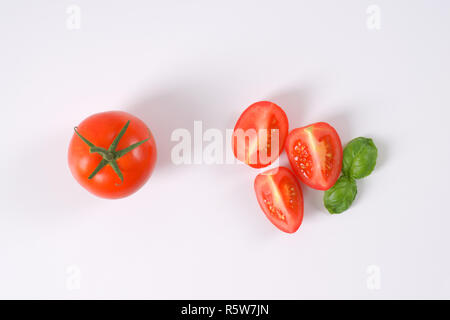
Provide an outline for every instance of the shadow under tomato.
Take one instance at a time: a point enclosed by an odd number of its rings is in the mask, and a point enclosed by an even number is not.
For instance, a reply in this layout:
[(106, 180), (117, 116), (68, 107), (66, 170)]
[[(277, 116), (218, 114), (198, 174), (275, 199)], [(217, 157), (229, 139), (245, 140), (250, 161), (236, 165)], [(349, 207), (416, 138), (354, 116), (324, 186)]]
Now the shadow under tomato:
[(203, 91), (208, 90), (210, 95), (216, 88), (207, 88), (207, 84), (188, 84), (186, 85), (170, 86), (161, 91), (153, 92), (149, 90), (150, 93), (142, 96), (132, 101), (126, 111), (130, 112), (140, 118), (147, 124), (155, 138), (157, 147), (158, 157), (155, 170), (160, 170), (170, 166), (175, 166), (171, 158), (171, 154), (172, 148), (180, 141), (171, 141), (171, 135), (177, 129), (186, 129), (190, 132), (191, 146), (191, 157), (193, 157), (194, 151), (194, 121), (202, 121), (203, 132), (209, 128), (217, 128), (225, 131), (226, 127), (221, 117), (215, 111), (214, 101), (210, 101)]
[(340, 110), (339, 112), (328, 114), (322, 117), (319, 121), (323, 121), (329, 123), (337, 132), (340, 138), (342, 145), (343, 150), (349, 141), (356, 137), (353, 131), (353, 127), (351, 117), (353, 110), (346, 106), (336, 108)]
[(304, 126), (308, 124), (306, 117), (311, 94), (311, 89), (306, 87), (302, 87), (298, 88), (290, 88), (271, 96), (269, 100), (275, 103), (281, 107), (285, 112), (289, 120), (289, 131), (296, 128)]
[[(27, 219), (58, 219), (65, 216), (66, 212), (73, 212), (80, 208), (88, 207), (93, 208), (96, 198), (81, 187), (71, 175), (67, 160), (67, 150), (72, 133), (69, 128), (66, 132), (58, 132), (51, 136), (34, 141), (27, 141), (27, 149), (17, 153), (10, 163), (7, 174), (13, 175), (14, 183), (11, 183), (6, 191), (7, 202), (2, 204), (5, 212), (14, 213), (20, 212), (26, 214)], [(33, 155), (32, 160), (29, 155)]]

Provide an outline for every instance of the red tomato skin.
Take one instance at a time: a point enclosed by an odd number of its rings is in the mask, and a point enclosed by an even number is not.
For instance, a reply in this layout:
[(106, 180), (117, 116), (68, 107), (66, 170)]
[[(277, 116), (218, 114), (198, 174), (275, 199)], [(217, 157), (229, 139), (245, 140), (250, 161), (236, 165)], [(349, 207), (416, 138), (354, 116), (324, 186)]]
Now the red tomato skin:
[[(294, 174), (287, 167), (280, 167), (272, 169), (260, 174), (255, 178), (254, 187), (258, 203), (266, 216), (272, 224), (280, 230), (286, 233), (295, 233), (299, 228), (303, 220), (303, 216), (304, 206), (302, 190), (300, 185)], [(270, 211), (269, 204), (281, 211), (278, 211), (286, 217), (282, 220), (276, 217), (276, 210)], [(281, 199), (275, 195), (281, 195)], [(289, 202), (292, 198), (293, 202)], [(269, 198), (269, 203), (267, 201)]]
[[(233, 152), (236, 158), (253, 168), (261, 168), (266, 167), (273, 163), (279, 156), (283, 150), (286, 138), (287, 137), (289, 128), (288, 119), (283, 109), (274, 103), (269, 101), (259, 101), (249, 106), (241, 115), (235, 125), (232, 140), (232, 144)], [(279, 124), (279, 149), (276, 153), (276, 157), (271, 157), (269, 163), (261, 163), (259, 160), (259, 156), (257, 163), (250, 163), (244, 159), (240, 159), (237, 148), (238, 148), (238, 144), (236, 142), (236, 130), (241, 129), (245, 130), (252, 129), (256, 130), (258, 132), (259, 129), (268, 129), (269, 125), (269, 121), (271, 116), (275, 117)], [(244, 154), (248, 154), (247, 149)]]
[(90, 153), (88, 146), (74, 133), (70, 142), (68, 153), (68, 162), (71, 173), (81, 186), (98, 197), (109, 199), (117, 199), (126, 197), (134, 193), (142, 187), (150, 177), (154, 168), (157, 156), (156, 143), (149, 129), (142, 120), (128, 113), (121, 111), (109, 111), (91, 115), (78, 125), (78, 132), (95, 145), (107, 149), (129, 119), (130, 125), (118, 145), (116, 151), (121, 150), (137, 142), (150, 138), (149, 140), (117, 160), (118, 165), (124, 177), (123, 183), (110, 165), (105, 166), (91, 179), (87, 179), (101, 161), (102, 157), (96, 153)]
[[(341, 172), (342, 166), (343, 150), (340, 138), (336, 130), (330, 125), (324, 122), (319, 122), (310, 125), (292, 130), (287, 137), (285, 148), (291, 166), (295, 175), (299, 178), (301, 182), (314, 189), (325, 191), (332, 187), (336, 182)], [(334, 159), (333, 160), (333, 164), (330, 175), (327, 179), (309, 179), (300, 173), (296, 165), (294, 156), (292, 152), (294, 147), (295, 142), (299, 139), (306, 141), (305, 143), (308, 144), (309, 139), (306, 138), (305, 129), (311, 129), (315, 138), (320, 138), (320, 137), (328, 134), (331, 138)]]

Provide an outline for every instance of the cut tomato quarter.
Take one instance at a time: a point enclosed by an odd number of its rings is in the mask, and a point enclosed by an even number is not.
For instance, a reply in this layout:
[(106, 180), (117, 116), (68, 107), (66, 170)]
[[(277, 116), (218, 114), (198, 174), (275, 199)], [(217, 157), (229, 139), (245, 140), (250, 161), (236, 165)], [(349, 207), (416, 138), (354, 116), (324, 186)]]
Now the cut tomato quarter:
[(340, 139), (335, 129), (327, 123), (320, 122), (304, 127), (295, 129), (290, 132), (286, 140), (286, 150), (291, 167), (298, 178), (304, 183), (312, 188), (320, 190), (327, 190), (333, 186), (339, 177), (342, 167), (342, 161), (343, 153)]
[(241, 161), (254, 168), (260, 168), (268, 166), (278, 158), (284, 147), (285, 140), (288, 133), (288, 119), (284, 111), (277, 105), (271, 102), (264, 101), (254, 103), (250, 106), (242, 113), (235, 126), (232, 137), (233, 151), (236, 158)]
[(258, 175), (255, 180), (254, 186), (258, 202), (266, 216), (278, 229), (287, 233), (293, 233), (297, 231), (301, 224), (303, 219), (303, 197), (301, 188), (299, 183), (292, 172), (288, 169), (284, 167), (280, 167), (266, 171)]

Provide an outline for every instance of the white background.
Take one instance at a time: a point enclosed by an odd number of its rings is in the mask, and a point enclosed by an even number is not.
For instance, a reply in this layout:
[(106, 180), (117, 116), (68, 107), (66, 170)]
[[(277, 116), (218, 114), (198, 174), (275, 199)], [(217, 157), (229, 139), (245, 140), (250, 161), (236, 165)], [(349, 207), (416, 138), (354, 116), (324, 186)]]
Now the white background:
[[(217, 1), (21, 1), (2, 1), (0, 5), (1, 166), (0, 203), (0, 298), (236, 298), (296, 299), (301, 298), (450, 298), (449, 213), (450, 63), (450, 2), (445, 0), (248, 1), (237, 0)], [(269, 98), (285, 109), (292, 128), (326, 120), (337, 129), (344, 144), (356, 136), (372, 137), (379, 149), (378, 165), (371, 177), (358, 182), (358, 196), (351, 209), (340, 215), (329, 215), (321, 203), (323, 193), (304, 187), (305, 215), (302, 226), (294, 236), (281, 233), (270, 224), (258, 206), (252, 184), (258, 171), (242, 165), (205, 165), (175, 166), (170, 162), (171, 132), (177, 128), (193, 129), (193, 120), (202, 120), (204, 128), (232, 129), (241, 112), (252, 102)], [(98, 199), (80, 187), (72, 177), (67, 166), (67, 148), (75, 126), (90, 114), (113, 109), (125, 110), (142, 118), (152, 130), (158, 146), (158, 162), (152, 178), (139, 192), (126, 199), (114, 201)], [(381, 30), (368, 30), (366, 8), (375, 3), (381, 10)], [(81, 8), (81, 30), (69, 30), (66, 9), (74, 3)], [(376, 291), (368, 284), (372, 264), (380, 271), (381, 286)], [(288, 164), (284, 154), (280, 163)]]

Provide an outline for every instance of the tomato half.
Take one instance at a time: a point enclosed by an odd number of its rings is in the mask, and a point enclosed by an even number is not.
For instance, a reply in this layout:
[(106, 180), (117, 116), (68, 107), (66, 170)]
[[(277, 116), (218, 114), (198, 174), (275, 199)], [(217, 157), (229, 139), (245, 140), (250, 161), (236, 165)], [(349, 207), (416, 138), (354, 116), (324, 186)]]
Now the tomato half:
[(235, 126), (232, 138), (232, 145), (234, 154), (236, 158), (254, 168), (260, 168), (268, 166), (278, 158), (284, 147), (285, 140), (288, 133), (288, 119), (284, 111), (277, 105), (271, 102), (264, 101), (254, 103), (250, 106), (242, 113)]
[(333, 186), (339, 177), (342, 167), (342, 163), (343, 153), (340, 139), (335, 129), (327, 123), (320, 122), (304, 127), (295, 129), (290, 132), (286, 140), (286, 150), (290, 164), (294, 172), (301, 181), (312, 188), (320, 190), (327, 190)]
[(259, 204), (266, 216), (277, 228), (287, 233), (293, 233), (297, 231), (301, 224), (303, 219), (303, 197), (300, 185), (292, 172), (288, 169), (284, 167), (279, 167), (267, 171), (258, 175), (255, 180), (254, 187)]
[(155, 141), (150, 131), (143, 121), (128, 113), (120, 111), (111, 111), (95, 114), (87, 118), (77, 127), (69, 145), (68, 156), (69, 167), (74, 178), (88, 191), (100, 197), (113, 199), (126, 197), (134, 193), (144, 185), (151, 175), (156, 161), (157, 154)]

